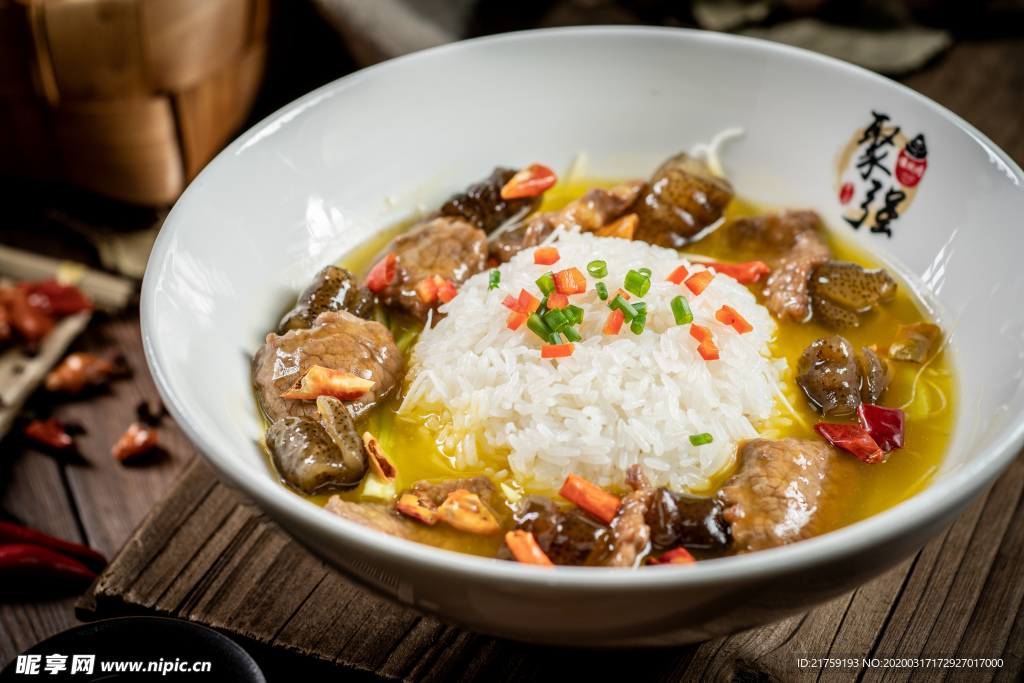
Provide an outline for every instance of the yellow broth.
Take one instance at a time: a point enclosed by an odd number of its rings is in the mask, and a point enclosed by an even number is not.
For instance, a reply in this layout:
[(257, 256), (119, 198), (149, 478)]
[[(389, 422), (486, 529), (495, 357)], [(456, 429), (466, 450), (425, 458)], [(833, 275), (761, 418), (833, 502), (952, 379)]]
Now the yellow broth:
[[(953, 413), (954, 380), (947, 354), (940, 352), (924, 366), (890, 361), (896, 371), (879, 404), (906, 410), (906, 447), (890, 453), (884, 463), (868, 465), (842, 450), (830, 484), (839, 491), (837, 507), (823, 512), (827, 529), (839, 528), (890, 508), (925, 488), (937, 470), (949, 439)], [(484, 474), (513, 491), (513, 499), (524, 492), (510, 477), (504, 454), (480, 452), (481, 466), (471, 470), (458, 470), (438, 440), (438, 416), (421, 413), (398, 415), (401, 392), (363, 418), (357, 427), (375, 434), (399, 471), (393, 491), (409, 490), (419, 479), (435, 482)], [(795, 382), (796, 365), (804, 349), (817, 339), (837, 332), (813, 321), (806, 323), (780, 323), (778, 335), (770, 347), (774, 356), (786, 358), (790, 369), (784, 378), (788, 402), (778, 423), (762, 425), (767, 436), (820, 439), (812, 428), (821, 418)], [(894, 273), (890, 273), (899, 282), (895, 298), (861, 316), (861, 326), (841, 332), (857, 349), (874, 344), (884, 348), (893, 340), (898, 325), (926, 319), (925, 309), (912, 289)], [(415, 540), (472, 554), (493, 557), (503, 541), (501, 535), (483, 537), (460, 532), (442, 524), (423, 528)], [(758, 259), (758, 253), (730, 248), (720, 231), (711, 233), (689, 246), (686, 252), (730, 262)], [(410, 227), (408, 223), (393, 228), (349, 254), (339, 265), (365, 275), (373, 256), (395, 235)], [(569, 184), (561, 183), (547, 193), (541, 210), (557, 210), (592, 186), (610, 187), (614, 182), (593, 180)], [(836, 260), (852, 261), (869, 268), (883, 267), (876, 258), (826, 231), (825, 236)], [(349, 501), (380, 501), (380, 483), (371, 473), (360, 486), (339, 495)], [(421, 328), (406, 316), (391, 314), (389, 321), (396, 340), (410, 341)], [(762, 213), (765, 209), (734, 199), (729, 207), (726, 220)], [(513, 501), (497, 512), (503, 523), (509, 524)], [(728, 469), (714, 476), (715, 489), (732, 474)], [(763, 281), (749, 286), (762, 302)], [(311, 500), (323, 506), (329, 495), (309, 496)], [(693, 491), (709, 495), (713, 491)]]

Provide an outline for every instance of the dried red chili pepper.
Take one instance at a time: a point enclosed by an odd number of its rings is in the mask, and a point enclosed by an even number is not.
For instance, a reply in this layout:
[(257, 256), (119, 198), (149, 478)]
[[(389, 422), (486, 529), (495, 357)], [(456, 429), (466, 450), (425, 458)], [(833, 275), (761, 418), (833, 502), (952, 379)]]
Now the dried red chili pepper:
[(696, 560), (688, 550), (682, 547), (679, 547), (663, 553), (659, 558), (651, 558), (648, 562), (649, 565), (682, 564), (691, 564), (696, 563)]
[(844, 424), (819, 423), (814, 426), (814, 430), (832, 445), (848, 451), (864, 462), (870, 464), (875, 464), (884, 461), (886, 455), (864, 428), (858, 425)]
[(85, 310), (93, 310), (93, 303), (83, 292), (73, 285), (64, 285), (52, 279), (39, 282), (24, 282), (17, 284), (27, 295), (29, 303), (50, 315), (58, 317), (69, 315)]
[(903, 447), (905, 431), (905, 413), (902, 409), (867, 404), (863, 404), (857, 407), (858, 418), (861, 425), (882, 450), (889, 452)]
[(47, 447), (59, 450), (70, 448), (73, 444), (73, 439), (67, 432), (64, 424), (56, 418), (41, 419), (33, 420), (23, 429), (23, 433), (32, 440)]
[(156, 430), (148, 428), (137, 422), (133, 422), (111, 450), (111, 454), (117, 461), (124, 462), (137, 457), (151, 450), (157, 445), (158, 437)]
[(16, 287), (1, 287), (0, 292), (0, 303), (6, 308), (10, 324), (27, 342), (32, 343), (38, 342), (52, 330), (55, 324), (54, 319), (42, 309), (32, 305), (29, 301), (26, 292)]
[(87, 583), (95, 579), (97, 574), (77, 560), (48, 548), (41, 546), (22, 543), (0, 545), (0, 576), (18, 576), (32, 578), (48, 578)]
[(99, 571), (107, 564), (106, 558), (102, 555), (89, 547), (54, 537), (39, 531), (8, 522), (0, 521), (0, 545), (15, 544), (25, 544), (47, 548), (68, 557), (75, 559), (90, 568)]
[(106, 382), (116, 371), (115, 365), (109, 360), (87, 352), (76, 352), (70, 354), (55, 368), (46, 377), (44, 385), (47, 390), (53, 392), (80, 393), (85, 387), (100, 385)]

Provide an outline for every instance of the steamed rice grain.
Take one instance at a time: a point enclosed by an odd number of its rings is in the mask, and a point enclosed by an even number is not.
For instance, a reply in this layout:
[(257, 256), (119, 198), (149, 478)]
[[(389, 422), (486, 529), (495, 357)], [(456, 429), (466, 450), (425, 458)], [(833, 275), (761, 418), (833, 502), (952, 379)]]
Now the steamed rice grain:
[[(674, 251), (641, 242), (562, 232), (555, 243), (561, 258), (553, 267), (533, 264), (533, 249), (524, 250), (501, 268), (500, 286), (489, 291), (486, 271), (468, 280), (453, 300), (439, 309), (447, 316), (421, 334), (410, 363), (402, 414), (439, 414), (446, 425), (436, 436), (460, 469), (479, 465), (481, 454), (505, 455), (515, 480), (529, 490), (556, 492), (570, 471), (603, 487), (623, 485), (625, 470), (639, 462), (653, 483), (682, 491), (707, 490), (713, 477), (733, 463), (738, 442), (758, 435), (757, 427), (780, 415), (774, 403), (781, 390), (780, 374), (787, 371), (785, 360), (771, 357), (768, 344), (777, 331), (775, 321), (747, 289), (728, 276), (718, 275), (699, 296), (665, 278), (681, 264), (692, 273), (704, 270)], [(556, 359), (541, 359), (542, 340), (524, 325), (514, 332), (505, 324), (509, 311), (501, 302), (524, 289), (539, 297), (536, 280), (547, 271), (575, 267), (586, 274), (586, 264), (597, 259), (607, 262), (608, 275), (602, 280), (613, 294), (630, 269), (648, 268), (652, 271), (645, 330), (635, 336), (626, 324), (615, 337), (601, 332), (610, 309), (594, 290), (595, 279), (588, 275), (588, 291), (569, 300), (585, 310), (573, 356)], [(688, 325), (676, 325), (669, 301), (681, 293), (688, 299), (696, 324), (710, 328), (721, 359), (707, 362), (699, 355)], [(742, 336), (715, 319), (715, 311), (730, 305), (755, 328)], [(688, 437), (706, 432), (713, 436), (712, 443), (693, 447)]]

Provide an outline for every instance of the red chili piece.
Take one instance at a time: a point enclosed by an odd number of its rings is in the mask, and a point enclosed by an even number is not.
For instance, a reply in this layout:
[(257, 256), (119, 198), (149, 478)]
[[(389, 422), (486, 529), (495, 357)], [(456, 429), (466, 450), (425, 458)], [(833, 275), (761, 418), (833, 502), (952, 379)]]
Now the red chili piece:
[(62, 450), (73, 446), (73, 439), (67, 432), (64, 424), (54, 417), (43, 420), (34, 420), (24, 427), (23, 431), (25, 435), (36, 442), (53, 449)]
[(47, 548), (61, 554), (75, 559), (94, 570), (99, 571), (107, 564), (106, 558), (96, 551), (86, 546), (60, 539), (38, 531), (15, 524), (0, 521), (0, 545), (15, 544), (25, 544)]
[(77, 560), (45, 547), (21, 543), (0, 545), (0, 576), (39, 577), (59, 579), (87, 583), (95, 579), (97, 574)]
[(759, 261), (753, 261), (738, 263), (727, 263), (696, 261), (693, 263), (713, 269), (719, 273), (733, 277), (740, 284), (751, 284), (757, 281), (762, 277), (770, 272), (770, 268), (765, 262)]
[(861, 425), (882, 450), (887, 452), (902, 448), (904, 444), (905, 426), (905, 415), (904, 410), (868, 404), (863, 404), (857, 407), (858, 418)]
[(54, 279), (38, 282), (27, 282), (19, 283), (18, 287), (26, 293), (30, 304), (39, 308), (50, 315), (58, 317), (69, 315), (85, 310), (90, 310), (94, 307), (92, 301), (74, 285), (62, 285)]
[(876, 464), (884, 461), (885, 453), (865, 430), (860, 425), (843, 424), (817, 423), (814, 428), (817, 433), (834, 446), (848, 451), (867, 464)]
[(42, 309), (31, 304), (25, 291), (16, 287), (0, 287), (0, 304), (6, 308), (10, 326), (18, 332), (27, 342), (32, 343), (38, 342), (52, 330), (55, 324), (54, 319)]
[(658, 558), (651, 558), (648, 562), (649, 565), (679, 564), (692, 564), (697, 561), (688, 550), (682, 547), (680, 547), (668, 551), (664, 553)]
[(368, 275), (365, 284), (373, 293), (378, 293), (394, 281), (396, 274), (396, 269), (397, 257), (393, 252), (373, 266)]

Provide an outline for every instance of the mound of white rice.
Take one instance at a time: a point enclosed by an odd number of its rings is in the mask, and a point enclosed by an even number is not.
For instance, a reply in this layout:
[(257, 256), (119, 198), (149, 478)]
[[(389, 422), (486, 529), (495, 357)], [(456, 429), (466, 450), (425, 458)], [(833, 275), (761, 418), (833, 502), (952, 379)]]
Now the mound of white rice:
[[(554, 266), (535, 265), (531, 248), (500, 267), (500, 287), (489, 291), (487, 271), (465, 282), (457, 297), (440, 309), (448, 316), (422, 334), (413, 353), (402, 414), (442, 416), (439, 440), (460, 468), (478, 467), (481, 452), (505, 454), (515, 479), (529, 490), (557, 491), (570, 471), (601, 486), (622, 485), (626, 469), (638, 462), (654, 483), (682, 491), (707, 489), (711, 477), (734, 461), (737, 441), (757, 436), (756, 426), (772, 417), (786, 363), (771, 357), (768, 346), (777, 324), (747, 289), (728, 276), (718, 275), (699, 296), (665, 278), (682, 263), (692, 273), (704, 270), (673, 251), (642, 242), (559, 232), (555, 243), (561, 258)], [(586, 311), (572, 357), (541, 359), (542, 340), (524, 324), (514, 332), (505, 323), (510, 312), (501, 302), (525, 289), (541, 299), (536, 280), (545, 272), (574, 266), (587, 276), (588, 292), (568, 298)], [(601, 332), (610, 309), (598, 296), (585, 266), (593, 260), (605, 260), (609, 272), (602, 280), (613, 295), (629, 270), (645, 267), (652, 271), (646, 328), (635, 336), (626, 322), (615, 337)], [(697, 352), (698, 341), (690, 335), (690, 325), (676, 325), (669, 302), (680, 293), (688, 299), (696, 323), (711, 329), (721, 359), (706, 362)], [(714, 318), (721, 305), (730, 305), (755, 328), (742, 336)], [(688, 437), (707, 432), (714, 438), (711, 444), (693, 446)]]

